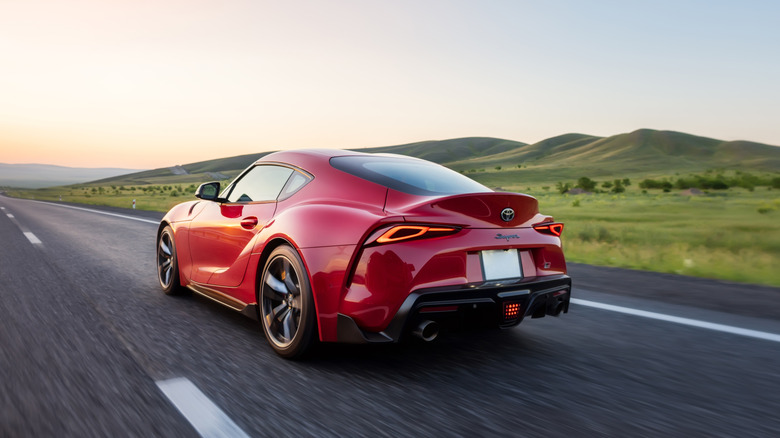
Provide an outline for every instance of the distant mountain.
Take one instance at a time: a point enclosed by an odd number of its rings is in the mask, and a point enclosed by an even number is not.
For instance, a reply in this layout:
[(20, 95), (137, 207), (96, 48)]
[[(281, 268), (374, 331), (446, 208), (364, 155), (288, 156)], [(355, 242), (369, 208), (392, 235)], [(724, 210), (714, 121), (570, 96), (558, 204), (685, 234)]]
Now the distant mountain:
[[(633, 132), (604, 137), (575, 133), (564, 134), (531, 144), (498, 138), (474, 137), (434, 141), (426, 141), (402, 145), (353, 149), (361, 152), (401, 154), (426, 159), (466, 173), (471, 177), (492, 187), (515, 176), (517, 181), (554, 181), (580, 177), (628, 176), (696, 172), (718, 168), (748, 171), (780, 172), (780, 147), (745, 141), (725, 141), (678, 132), (641, 129)], [(270, 151), (147, 171), (94, 182), (104, 184), (166, 184), (193, 183), (228, 176), (232, 177)], [(493, 171), (500, 166), (501, 172)]]
[(121, 175), (135, 173), (139, 171), (138, 169), (108, 168), (75, 168), (51, 165), (33, 164), (10, 164), (0, 163), (0, 186), (6, 186), (22, 188), (37, 188), (67, 185), (88, 182), (98, 179), (114, 177)]

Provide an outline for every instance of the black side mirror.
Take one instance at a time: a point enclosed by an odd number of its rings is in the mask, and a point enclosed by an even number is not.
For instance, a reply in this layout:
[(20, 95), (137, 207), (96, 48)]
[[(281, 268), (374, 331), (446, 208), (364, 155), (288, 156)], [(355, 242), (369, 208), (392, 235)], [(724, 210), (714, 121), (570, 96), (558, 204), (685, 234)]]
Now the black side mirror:
[(195, 196), (200, 199), (212, 201), (216, 201), (219, 200), (220, 184), (219, 182), (208, 182), (200, 185), (196, 191)]

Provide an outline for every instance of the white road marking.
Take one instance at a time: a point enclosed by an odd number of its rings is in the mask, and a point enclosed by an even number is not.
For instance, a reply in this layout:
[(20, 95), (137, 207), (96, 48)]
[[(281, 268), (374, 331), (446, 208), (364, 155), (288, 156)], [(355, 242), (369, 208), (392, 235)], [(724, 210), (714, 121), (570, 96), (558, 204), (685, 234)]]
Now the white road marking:
[(571, 303), (589, 307), (653, 319), (685, 325), (711, 330), (776, 342), (780, 342), (780, 335), (772, 333), (748, 329), (721, 324), (669, 315), (613, 305), (581, 299), (571, 298)]
[(152, 224), (159, 225), (160, 221), (156, 221), (148, 219), (133, 216), (125, 215), (103, 211), (72, 206), (68, 205), (52, 203), (46, 202), (46, 204), (51, 205), (67, 208), (89, 212), (111, 216), (143, 222)]
[(203, 438), (219, 437), (249, 437), (246, 433), (241, 429), (217, 406), (190, 381), (186, 378), (175, 378), (167, 380), (155, 382), (160, 389), (191, 424)]
[(14, 216), (14, 215), (9, 213), (8, 215), (7, 213), (7, 217), (12, 218), (13, 220)]
[(29, 232), (23, 231), (23, 233), (28, 240), (33, 244), (38, 245), (42, 244), (42, 241), (35, 236), (32, 232)]

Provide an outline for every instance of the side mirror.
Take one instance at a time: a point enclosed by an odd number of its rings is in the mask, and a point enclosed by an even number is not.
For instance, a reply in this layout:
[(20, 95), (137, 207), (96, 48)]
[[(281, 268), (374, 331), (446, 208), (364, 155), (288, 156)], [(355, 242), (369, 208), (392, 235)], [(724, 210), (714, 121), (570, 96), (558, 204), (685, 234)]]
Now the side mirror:
[(200, 185), (196, 191), (195, 196), (200, 199), (212, 201), (216, 201), (220, 198), (218, 198), (220, 190), (220, 182), (208, 182)]

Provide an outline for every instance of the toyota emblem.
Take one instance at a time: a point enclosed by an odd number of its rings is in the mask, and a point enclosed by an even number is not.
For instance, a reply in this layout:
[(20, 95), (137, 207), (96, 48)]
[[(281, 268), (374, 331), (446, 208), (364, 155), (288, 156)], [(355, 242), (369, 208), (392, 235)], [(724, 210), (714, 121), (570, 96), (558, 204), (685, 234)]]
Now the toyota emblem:
[(511, 208), (506, 208), (501, 211), (501, 219), (506, 222), (510, 222), (514, 219), (515, 213), (513, 209)]

